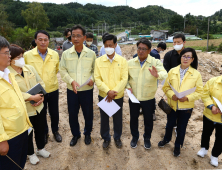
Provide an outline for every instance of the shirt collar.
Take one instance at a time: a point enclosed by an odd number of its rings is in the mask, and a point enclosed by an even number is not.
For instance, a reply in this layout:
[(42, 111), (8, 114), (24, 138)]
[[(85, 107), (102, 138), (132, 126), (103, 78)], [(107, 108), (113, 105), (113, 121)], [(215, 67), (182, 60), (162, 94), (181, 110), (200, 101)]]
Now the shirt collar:
[(45, 53), (46, 54), (42, 54), (37, 48), (37, 50), (40, 56), (43, 55), (45, 55), (46, 56), (48, 52), (48, 48)]
[(4, 75), (7, 75), (11, 72), (10, 71), (7, 67), (6, 69), (5, 67), (4, 72), (0, 71), (0, 76), (3, 78)]
[(114, 56), (111, 60), (107, 55), (106, 53), (106, 55), (108, 60), (112, 63), (115, 58), (115, 53)]
[(146, 62), (147, 58), (143, 61), (141, 62), (138, 56), (139, 63), (140, 62), (142, 64), (144, 64)]

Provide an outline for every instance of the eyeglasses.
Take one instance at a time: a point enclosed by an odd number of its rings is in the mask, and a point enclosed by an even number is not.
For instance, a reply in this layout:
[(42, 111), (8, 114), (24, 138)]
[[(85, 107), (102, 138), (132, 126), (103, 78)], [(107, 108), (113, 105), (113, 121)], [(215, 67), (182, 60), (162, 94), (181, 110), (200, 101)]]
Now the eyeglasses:
[(138, 47), (137, 50), (140, 51), (144, 52), (149, 49), (143, 48)]
[(190, 56), (187, 56), (183, 55), (182, 58), (185, 59), (189, 60), (193, 57)]
[(72, 35), (73, 38), (75, 39), (75, 38), (79, 39), (83, 37), (84, 36), (78, 34), (76, 35)]
[(10, 56), (10, 52), (11, 53), (9, 50), (8, 52), (2, 53), (0, 53), (0, 54), (4, 54), (8, 56)]

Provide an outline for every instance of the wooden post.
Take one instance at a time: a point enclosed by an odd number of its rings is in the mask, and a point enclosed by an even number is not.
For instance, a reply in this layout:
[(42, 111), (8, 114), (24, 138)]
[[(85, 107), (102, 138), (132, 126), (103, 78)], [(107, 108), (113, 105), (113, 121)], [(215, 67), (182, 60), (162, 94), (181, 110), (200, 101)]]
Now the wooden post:
[(208, 26), (207, 39), (207, 50), (208, 52), (209, 40), (209, 26), (210, 18), (208, 18)]

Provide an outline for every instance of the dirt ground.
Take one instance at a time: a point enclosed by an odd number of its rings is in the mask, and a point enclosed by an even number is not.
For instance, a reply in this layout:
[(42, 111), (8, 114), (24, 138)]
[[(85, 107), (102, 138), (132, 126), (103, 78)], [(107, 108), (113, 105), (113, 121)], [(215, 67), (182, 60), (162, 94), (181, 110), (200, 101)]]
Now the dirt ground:
[[(201, 100), (196, 101), (194, 109), (188, 125), (183, 149), (182, 148), (180, 157), (176, 158), (173, 156), (173, 152), (175, 137), (175, 133), (173, 133), (173, 138), (169, 145), (163, 148), (158, 148), (157, 144), (163, 137), (165, 132), (166, 118), (166, 114), (157, 106), (156, 114), (157, 118), (154, 124), (151, 141), (152, 146), (150, 150), (146, 150), (143, 146), (143, 136), (144, 129), (143, 116), (139, 116), (139, 125), (140, 139), (138, 143), (138, 147), (133, 150), (130, 146), (131, 136), (129, 123), (130, 119), (129, 110), (128, 97), (125, 91), (123, 110), (123, 130), (122, 137), (123, 147), (117, 150), (112, 137), (110, 149), (106, 150), (101, 149), (103, 141), (100, 136), (100, 116), (99, 109), (97, 105), (98, 101), (98, 90), (96, 85), (94, 89), (94, 118), (92, 136), (93, 139), (91, 145), (85, 145), (83, 133), (76, 146), (70, 148), (69, 144), (72, 137), (69, 125), (66, 92), (66, 84), (61, 79), (60, 74), (58, 74), (59, 84), (59, 108), (60, 114), (59, 131), (63, 138), (62, 143), (57, 143), (54, 139), (51, 130), (49, 141), (45, 148), (51, 153), (51, 158), (45, 158), (39, 157), (40, 161), (39, 165), (31, 165), (27, 159), (26, 169), (31, 170), (84, 170), (92, 169), (99, 170), (126, 170), (169, 169), (214, 169), (214, 167), (209, 164), (214, 138), (214, 134), (212, 134), (209, 152), (205, 158), (201, 158), (196, 155), (200, 148), (200, 144), (202, 129), (202, 114), (204, 106)], [(198, 69), (201, 73), (204, 83), (204, 84), (212, 77), (220, 75), (220, 69), (222, 62), (222, 55), (202, 53), (198, 53), (200, 64)], [(124, 57), (129, 61), (136, 52), (136, 45), (125, 45), (121, 46)], [(79, 120), (81, 128), (82, 134), (84, 130), (84, 119), (81, 109), (79, 115)], [(156, 94), (157, 103), (163, 94), (160, 84)], [(220, 156), (218, 169), (222, 169), (222, 156)], [(113, 135), (113, 130), (112, 119), (110, 119), (111, 135)], [(50, 126), (50, 119), (48, 115), (48, 123)], [(165, 52), (161, 56), (162, 59), (165, 53)], [(167, 51), (171, 50), (173, 48), (169, 48)], [(215, 69), (211, 69), (213, 65)]]

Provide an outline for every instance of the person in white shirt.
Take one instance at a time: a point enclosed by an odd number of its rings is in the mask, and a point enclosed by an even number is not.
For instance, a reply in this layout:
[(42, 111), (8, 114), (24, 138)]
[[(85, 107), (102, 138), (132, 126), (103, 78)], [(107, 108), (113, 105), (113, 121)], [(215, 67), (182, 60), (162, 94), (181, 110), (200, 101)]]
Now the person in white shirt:
[[(117, 44), (115, 48), (115, 52), (121, 56), (122, 56), (122, 54), (120, 46)], [(103, 45), (100, 50), (99, 56), (101, 56), (107, 53), (105, 51), (104, 45)], [(105, 36), (110, 34), (106, 33), (104, 34), (103, 34), (102, 38), (103, 40)]]

